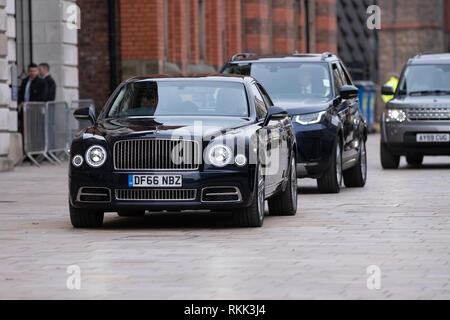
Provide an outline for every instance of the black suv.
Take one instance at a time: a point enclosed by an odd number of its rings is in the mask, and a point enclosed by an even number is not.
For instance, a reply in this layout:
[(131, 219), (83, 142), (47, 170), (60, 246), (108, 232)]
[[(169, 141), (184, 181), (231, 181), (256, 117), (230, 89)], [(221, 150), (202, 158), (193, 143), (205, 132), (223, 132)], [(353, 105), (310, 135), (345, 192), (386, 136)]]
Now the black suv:
[[(408, 164), (417, 166), (422, 163), (424, 155), (450, 155), (450, 53), (442, 54), (421, 54), (409, 60), (402, 73), (393, 99), (387, 103), (385, 110), (381, 118), (381, 137), (380, 154), (382, 168), (398, 168), (400, 156), (405, 155)], [(394, 95), (392, 86), (383, 86), (382, 94)]]
[(321, 192), (338, 193), (343, 179), (346, 187), (364, 187), (366, 180), (367, 172), (365, 143), (367, 139), (367, 127), (360, 110), (358, 95), (358, 89), (354, 86), (350, 76), (340, 59), (332, 53), (314, 54), (297, 54), (278, 56), (258, 56), (248, 53), (241, 53), (233, 56), (231, 60), (223, 66), (221, 73), (250, 75), (258, 80), (264, 87), (276, 105), (285, 108), (291, 116), (297, 142), (297, 174), (299, 178), (307, 177), (317, 179), (318, 187)]

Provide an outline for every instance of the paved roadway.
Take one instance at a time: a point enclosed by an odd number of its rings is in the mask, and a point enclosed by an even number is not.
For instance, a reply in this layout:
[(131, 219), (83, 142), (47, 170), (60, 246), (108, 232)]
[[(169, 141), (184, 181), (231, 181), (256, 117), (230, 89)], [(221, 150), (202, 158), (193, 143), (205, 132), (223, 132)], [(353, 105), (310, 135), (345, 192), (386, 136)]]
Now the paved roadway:
[[(0, 298), (34, 298), (55, 299), (59, 298), (190, 299), (301, 299), (305, 298), (370, 299), (450, 299), (450, 195), (450, 157), (425, 158), (425, 166), (419, 169), (408, 167), (403, 159), (399, 170), (383, 171), (379, 165), (378, 136), (371, 135), (368, 142), (368, 183), (364, 189), (344, 189), (337, 195), (317, 194), (314, 180), (300, 180), (299, 211), (295, 217), (267, 217), (262, 229), (237, 229), (230, 226), (228, 215), (180, 214), (149, 214), (141, 218), (123, 218), (113, 214), (106, 214), (104, 228), (97, 230), (72, 229), (68, 216), (66, 165), (33, 167), (27, 164), (11, 172), (0, 174)], [(79, 265), (81, 272), (81, 290), (69, 290), (66, 285), (68, 265)], [(369, 290), (367, 286), (367, 266), (376, 265), (381, 273), (380, 289)]]

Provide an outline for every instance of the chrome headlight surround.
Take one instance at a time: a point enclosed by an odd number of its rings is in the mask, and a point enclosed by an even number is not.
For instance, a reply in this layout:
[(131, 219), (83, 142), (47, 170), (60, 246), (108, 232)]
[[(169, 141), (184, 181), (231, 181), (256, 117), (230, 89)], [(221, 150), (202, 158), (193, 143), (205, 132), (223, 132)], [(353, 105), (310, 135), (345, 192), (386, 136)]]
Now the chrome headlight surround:
[(84, 158), (80, 155), (79, 154), (75, 155), (72, 159), (72, 164), (73, 166), (78, 168), (79, 167), (83, 164), (84, 160)]
[(386, 118), (386, 122), (398, 122), (400, 123), (405, 121), (407, 117), (405, 111), (401, 109), (386, 109), (385, 112)]
[(320, 122), (321, 122), (327, 111), (321, 111), (319, 112), (311, 113), (293, 116), (293, 120), (301, 125), (305, 125), (316, 124)]
[(105, 148), (99, 145), (92, 145), (86, 152), (85, 157), (86, 163), (90, 166), (94, 168), (97, 168), (101, 166), (105, 163), (107, 156), (107, 154)]
[(226, 145), (222, 144), (215, 144), (208, 148), (207, 156), (208, 158), (209, 163), (217, 167), (223, 167), (230, 164), (234, 159), (234, 155), (231, 149), (231, 148)]

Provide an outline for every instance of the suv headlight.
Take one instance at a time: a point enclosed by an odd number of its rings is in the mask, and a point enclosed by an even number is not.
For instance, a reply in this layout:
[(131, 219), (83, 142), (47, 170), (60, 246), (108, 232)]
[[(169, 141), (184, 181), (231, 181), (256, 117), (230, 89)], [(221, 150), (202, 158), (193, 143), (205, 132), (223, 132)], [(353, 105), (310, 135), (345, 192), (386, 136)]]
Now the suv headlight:
[(386, 122), (404, 122), (406, 119), (406, 114), (403, 110), (399, 109), (387, 109), (385, 110), (386, 118)]
[(300, 124), (304, 125), (315, 124), (320, 122), (323, 118), (326, 113), (326, 111), (322, 111), (320, 112), (305, 114), (294, 116), (294, 121)]
[(217, 167), (223, 167), (229, 164), (230, 164), (233, 159), (233, 154), (230, 148), (231, 147), (229, 147), (225, 145), (219, 144), (211, 147), (208, 152), (208, 159), (211, 164)]
[(101, 166), (105, 163), (107, 155), (105, 148), (101, 146), (97, 145), (92, 145), (87, 151), (85, 156), (86, 162), (86, 163), (92, 167), (97, 168)]

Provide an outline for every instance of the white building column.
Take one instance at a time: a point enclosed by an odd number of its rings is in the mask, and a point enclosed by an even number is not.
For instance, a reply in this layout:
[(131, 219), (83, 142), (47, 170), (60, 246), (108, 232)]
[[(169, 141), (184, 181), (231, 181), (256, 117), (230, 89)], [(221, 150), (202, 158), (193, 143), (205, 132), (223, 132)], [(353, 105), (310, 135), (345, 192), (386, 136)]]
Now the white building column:
[(21, 162), (23, 153), (22, 150), (22, 136), (18, 133), (17, 122), (17, 102), (11, 100), (11, 66), (16, 62), (15, 4), (15, 0), (0, 0), (0, 171), (4, 171), (13, 169), (15, 165)]
[(33, 58), (34, 62), (38, 64), (44, 62), (48, 62), (51, 68), (50, 72), (55, 80), (57, 85), (56, 96), (56, 100), (73, 100), (78, 99), (78, 59), (77, 36), (77, 30), (69, 28), (67, 22), (70, 15), (70, 8), (68, 12), (68, 7), (75, 4), (75, 0), (32, 0), (32, 20)]

